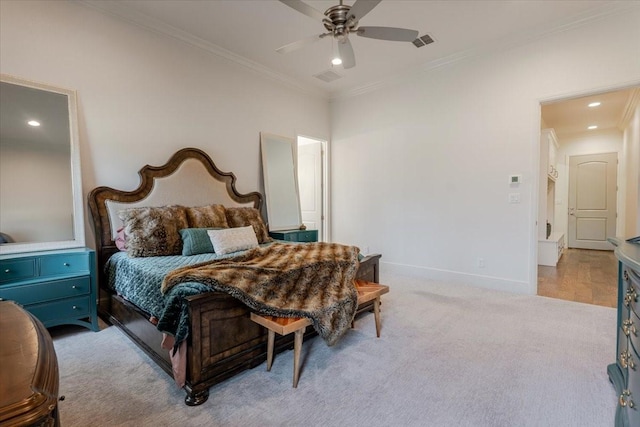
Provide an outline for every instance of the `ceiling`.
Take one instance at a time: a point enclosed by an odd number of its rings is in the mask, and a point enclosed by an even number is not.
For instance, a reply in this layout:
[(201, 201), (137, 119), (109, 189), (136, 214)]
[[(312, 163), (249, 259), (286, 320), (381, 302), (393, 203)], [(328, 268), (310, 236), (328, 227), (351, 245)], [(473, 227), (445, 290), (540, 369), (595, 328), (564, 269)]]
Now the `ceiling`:
[[(614, 129), (620, 130), (621, 122), (633, 97), (637, 96), (638, 88), (626, 89), (591, 95), (547, 104), (542, 106), (541, 113), (544, 123), (548, 128), (553, 128), (559, 140), (588, 132), (603, 131)], [(600, 106), (592, 107), (587, 105), (593, 102), (600, 102)], [(596, 131), (587, 129), (591, 125), (599, 126)]]
[[(394, 42), (350, 36), (356, 58), (356, 67), (345, 70), (340, 66), (332, 67), (330, 63), (333, 40), (329, 37), (288, 54), (277, 53), (276, 49), (292, 42), (325, 32), (322, 24), (276, 0), (167, 0), (159, 1), (137, 0), (79, 0), (84, 3), (139, 25), (186, 41), (294, 86), (330, 97), (360, 92), (399, 75), (435, 67), (468, 57), (525, 43), (539, 37), (633, 6), (634, 2), (589, 0), (555, 1), (544, 0), (490, 1), (474, 0), (468, 1), (384, 0), (362, 19), (359, 25), (400, 27), (418, 30), (420, 37), (428, 33), (436, 42), (417, 49), (411, 42)], [(306, 0), (307, 4), (322, 12), (340, 1)], [(331, 70), (341, 77), (328, 83), (313, 76)], [(354, 0), (344, 0), (345, 5), (353, 5)]]

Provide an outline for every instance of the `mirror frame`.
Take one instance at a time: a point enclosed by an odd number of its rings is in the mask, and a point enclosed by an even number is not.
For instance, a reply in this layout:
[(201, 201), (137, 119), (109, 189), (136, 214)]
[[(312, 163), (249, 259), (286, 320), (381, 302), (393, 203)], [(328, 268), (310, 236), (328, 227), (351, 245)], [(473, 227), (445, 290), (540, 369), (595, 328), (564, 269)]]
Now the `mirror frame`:
[(82, 180), (80, 164), (79, 137), (77, 114), (77, 108), (76, 91), (28, 80), (5, 74), (0, 74), (0, 81), (49, 92), (66, 95), (68, 102), (70, 141), (70, 152), (71, 186), (73, 205), (73, 239), (69, 240), (53, 241), (48, 242), (8, 243), (0, 245), (0, 254), (9, 254), (80, 247), (85, 247), (84, 216), (84, 210), (82, 192)]
[[(302, 219), (297, 174), (294, 145), (295, 139), (262, 132), (260, 133), (261, 145), (261, 151), (266, 204), (268, 220), (268, 227), (270, 231), (276, 231), (300, 229), (302, 225)], [(273, 164), (269, 165), (268, 156), (269, 142), (286, 143), (290, 148), (289, 152), (292, 157), (283, 160), (287, 163), (284, 166), (287, 170), (282, 170), (282, 165), (278, 165), (281, 173), (277, 176), (272, 172), (275, 168)], [(273, 204), (274, 199), (282, 199), (282, 197), (276, 197), (276, 187), (281, 186), (278, 184), (284, 184), (285, 187), (294, 188), (294, 195), (289, 194), (284, 197), (289, 205), (286, 209), (290, 210), (286, 219), (279, 218), (274, 214), (278, 211)], [(295, 217), (296, 224), (288, 222), (290, 217)], [(288, 169), (292, 172), (289, 175)]]

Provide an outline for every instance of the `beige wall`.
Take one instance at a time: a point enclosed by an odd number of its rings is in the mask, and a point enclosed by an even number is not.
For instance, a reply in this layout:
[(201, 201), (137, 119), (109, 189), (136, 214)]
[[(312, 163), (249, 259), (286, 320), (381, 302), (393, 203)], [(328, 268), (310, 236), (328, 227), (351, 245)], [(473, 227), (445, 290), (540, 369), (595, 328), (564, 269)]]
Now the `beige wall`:
[[(535, 293), (537, 288), (537, 217), (540, 103), (640, 84), (640, 8), (636, 7), (535, 40), (528, 44), (499, 51), (419, 73), (414, 77), (369, 93), (332, 102), (333, 239), (354, 243), (383, 254), (382, 270), (524, 293)], [(524, 182), (516, 187), (509, 186), (508, 176), (522, 173)], [(510, 193), (519, 193), (521, 203), (508, 203)], [(357, 188), (359, 197), (353, 197), (353, 188)], [(367, 167), (352, 167), (363, 162)]]
[[(177, 149), (188, 147), (201, 148), (210, 154), (220, 169), (236, 173), (239, 192), (262, 190), (259, 144), (259, 132), (264, 131), (291, 137), (301, 134), (330, 139), (329, 104), (326, 99), (291, 88), (243, 66), (167, 36), (158, 34), (106, 15), (79, 3), (63, 1), (1, 1), (0, 5), (0, 72), (28, 79), (77, 90), (83, 190), (85, 196), (92, 188), (101, 185), (130, 190), (136, 188), (139, 182), (137, 171), (146, 164), (163, 165)], [(93, 234), (87, 222), (87, 244), (93, 246)]]

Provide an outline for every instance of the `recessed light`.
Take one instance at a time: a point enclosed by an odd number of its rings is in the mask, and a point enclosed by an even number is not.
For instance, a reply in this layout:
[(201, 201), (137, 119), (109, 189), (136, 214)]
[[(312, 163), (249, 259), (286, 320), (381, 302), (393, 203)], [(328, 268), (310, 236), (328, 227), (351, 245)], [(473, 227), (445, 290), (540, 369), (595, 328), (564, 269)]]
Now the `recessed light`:
[(334, 65), (341, 65), (342, 63), (342, 61), (340, 57), (336, 57), (332, 59), (331, 63)]
[(35, 120), (31, 120), (27, 122), (27, 124), (34, 127), (38, 127), (40, 126), (40, 122), (39, 122)]
[(596, 107), (601, 105), (601, 102), (593, 102), (588, 104), (588, 107)]
[(589, 128), (587, 129), (592, 130), (596, 129), (599, 127), (596, 125), (592, 125), (587, 127)]

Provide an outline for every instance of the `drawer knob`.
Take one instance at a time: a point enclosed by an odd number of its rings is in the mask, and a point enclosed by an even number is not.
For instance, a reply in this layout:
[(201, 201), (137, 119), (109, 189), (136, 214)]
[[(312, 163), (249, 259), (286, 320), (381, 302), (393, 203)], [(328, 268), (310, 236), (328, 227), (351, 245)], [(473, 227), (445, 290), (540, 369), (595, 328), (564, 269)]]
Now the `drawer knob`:
[(11, 272), (10, 269), (5, 269), (4, 272), (7, 273), (7, 274)]
[(70, 288), (75, 289), (78, 287), (76, 285), (71, 285), (73, 286)]
[(75, 306), (72, 306), (72, 309), (75, 310), (77, 309), (77, 306), (73, 305)]
[(62, 264), (64, 265), (62, 266), (69, 267), (70, 265), (70, 264), (66, 262)]
[(623, 327), (622, 328), (625, 335), (630, 336), (630, 334), (636, 335), (637, 337), (637, 330), (635, 325), (634, 325), (632, 320), (626, 320), (621, 323), (623, 323)]

